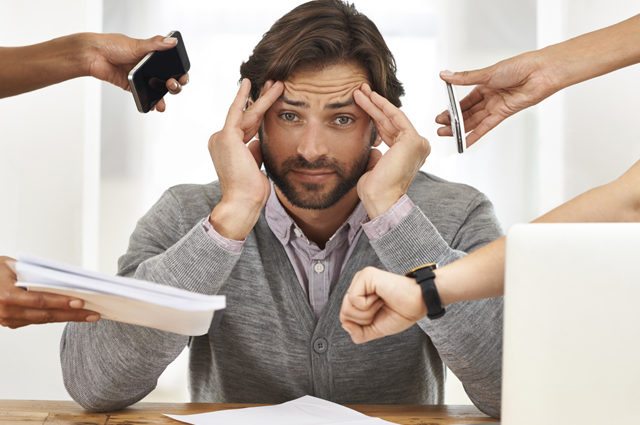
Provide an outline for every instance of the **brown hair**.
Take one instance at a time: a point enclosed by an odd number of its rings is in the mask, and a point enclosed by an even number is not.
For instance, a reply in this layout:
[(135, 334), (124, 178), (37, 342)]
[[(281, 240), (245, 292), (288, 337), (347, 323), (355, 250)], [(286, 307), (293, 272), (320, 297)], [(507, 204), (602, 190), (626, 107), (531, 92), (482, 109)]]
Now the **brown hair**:
[(372, 89), (386, 98), (397, 107), (401, 106), (400, 97), (405, 94), (402, 84), (396, 77), (396, 65), (393, 56), (376, 26), (369, 18), (357, 11), (354, 5), (338, 0), (317, 0), (305, 3), (295, 8), (281, 18), (273, 25), (256, 46), (248, 60), (240, 66), (241, 77), (250, 79), (252, 85), (251, 92), (252, 99), (256, 100), (262, 87), (267, 80), (284, 81), (301, 67), (318, 66), (325, 66), (345, 61), (355, 61), (367, 71)]

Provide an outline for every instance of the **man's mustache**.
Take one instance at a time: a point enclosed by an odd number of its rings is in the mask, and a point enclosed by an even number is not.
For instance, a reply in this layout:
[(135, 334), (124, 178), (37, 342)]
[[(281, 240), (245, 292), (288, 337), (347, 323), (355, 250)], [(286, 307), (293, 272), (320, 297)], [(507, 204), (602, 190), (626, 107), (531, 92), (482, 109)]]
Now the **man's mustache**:
[(310, 162), (301, 156), (297, 156), (285, 160), (282, 165), (282, 171), (286, 173), (292, 170), (298, 170), (305, 169), (309, 170), (326, 169), (333, 171), (340, 176), (344, 175), (342, 167), (334, 160), (324, 157), (322, 157), (315, 161)]

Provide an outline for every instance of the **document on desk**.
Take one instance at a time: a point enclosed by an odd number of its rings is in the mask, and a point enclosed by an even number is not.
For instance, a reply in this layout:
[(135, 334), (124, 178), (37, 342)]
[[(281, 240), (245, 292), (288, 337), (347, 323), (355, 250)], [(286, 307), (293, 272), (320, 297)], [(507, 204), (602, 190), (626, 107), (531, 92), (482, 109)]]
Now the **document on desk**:
[(30, 290), (59, 294), (81, 299), (85, 301), (85, 309), (100, 313), (101, 318), (154, 328), (161, 330), (189, 336), (207, 334), (215, 311), (226, 308), (226, 298), (222, 296), (213, 296), (195, 293), (161, 284), (135, 279), (98, 273), (40, 258), (28, 256), (21, 256), (16, 263), (17, 286)]
[(277, 405), (224, 410), (201, 414), (185, 415), (164, 415), (173, 419), (193, 425), (334, 425), (390, 425), (394, 423), (377, 418), (371, 417), (341, 405), (308, 395), (297, 399)]

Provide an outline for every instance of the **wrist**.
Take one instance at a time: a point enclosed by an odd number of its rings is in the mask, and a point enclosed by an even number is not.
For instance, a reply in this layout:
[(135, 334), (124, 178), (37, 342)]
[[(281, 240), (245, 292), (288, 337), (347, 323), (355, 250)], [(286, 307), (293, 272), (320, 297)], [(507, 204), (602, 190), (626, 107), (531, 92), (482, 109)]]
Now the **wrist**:
[(540, 77), (535, 80), (540, 84), (544, 85), (541, 91), (545, 92), (545, 98), (573, 84), (574, 72), (571, 67), (571, 64), (566, 62), (567, 59), (561, 49), (553, 45), (534, 51), (525, 53), (522, 55), (529, 58), (527, 60), (533, 62), (533, 66), (537, 75)]
[(98, 34), (92, 33), (80, 33), (69, 36), (69, 37), (73, 37), (73, 44), (75, 47), (75, 60), (77, 64), (77, 68), (81, 71), (81, 76), (92, 76), (91, 69), (92, 71), (92, 66), (96, 61), (100, 53), (100, 46)]
[(222, 236), (228, 239), (240, 241), (244, 240), (254, 227), (260, 215), (263, 206), (261, 203), (249, 202), (225, 201), (224, 198), (214, 208), (209, 217), (209, 221), (215, 230)]
[(379, 193), (375, 194), (365, 194), (360, 198), (367, 213), (368, 217), (372, 220), (382, 215), (395, 205), (398, 200), (405, 194), (403, 193), (386, 194)]

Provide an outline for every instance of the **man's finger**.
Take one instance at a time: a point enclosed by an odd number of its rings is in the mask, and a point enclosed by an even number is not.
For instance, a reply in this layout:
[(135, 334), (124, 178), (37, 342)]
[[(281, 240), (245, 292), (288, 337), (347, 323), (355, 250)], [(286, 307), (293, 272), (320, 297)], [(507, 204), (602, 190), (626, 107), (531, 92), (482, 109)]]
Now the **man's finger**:
[(262, 157), (260, 144), (260, 140), (256, 139), (250, 141), (247, 146), (254, 158), (259, 168), (262, 166)]
[[(398, 130), (387, 116), (374, 104), (366, 93), (360, 90), (355, 90), (353, 96), (356, 103), (370, 116), (374, 123), (379, 134), (386, 143), (392, 143), (398, 132)], [(391, 140), (391, 142), (387, 141)]]
[(267, 89), (264, 92), (250, 107), (250, 111), (260, 117), (262, 117), (265, 113), (280, 97), (284, 91), (284, 84), (280, 81), (276, 81)]
[(249, 79), (243, 78), (237, 93), (229, 109), (227, 117), (225, 123), (225, 127), (230, 126), (236, 127), (241, 123), (246, 103), (251, 87), (251, 83)]
[(413, 125), (403, 112), (385, 98), (376, 92), (373, 92), (370, 97), (374, 104), (380, 108), (383, 112), (392, 122), (395, 127), (400, 130), (414, 130)]
[(188, 84), (189, 82), (189, 73), (182, 75), (178, 80), (179, 83), (183, 86)]

